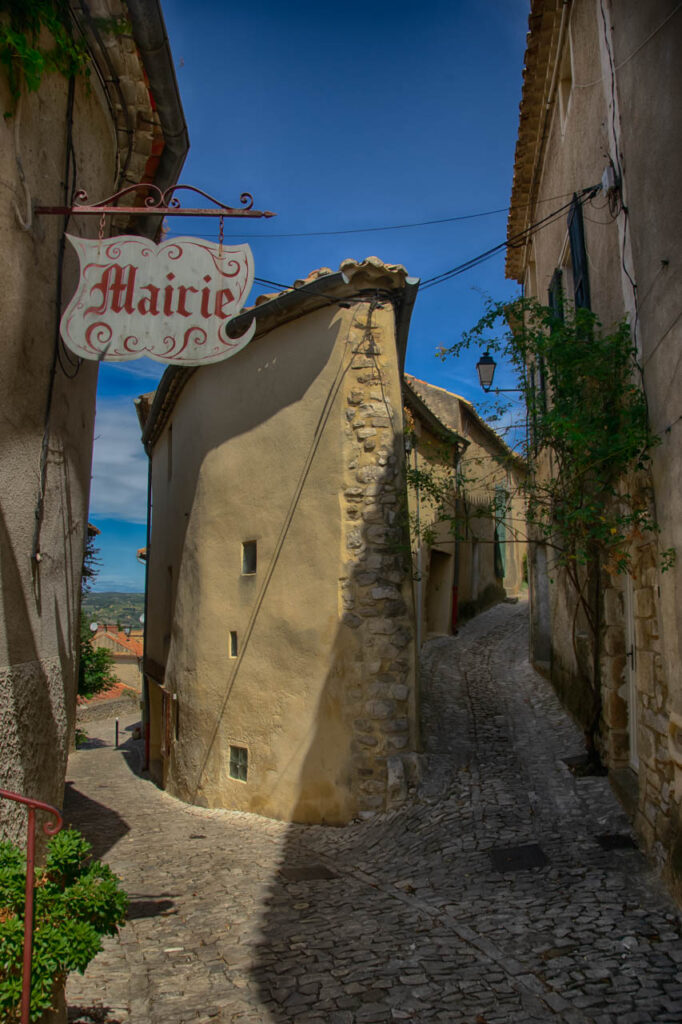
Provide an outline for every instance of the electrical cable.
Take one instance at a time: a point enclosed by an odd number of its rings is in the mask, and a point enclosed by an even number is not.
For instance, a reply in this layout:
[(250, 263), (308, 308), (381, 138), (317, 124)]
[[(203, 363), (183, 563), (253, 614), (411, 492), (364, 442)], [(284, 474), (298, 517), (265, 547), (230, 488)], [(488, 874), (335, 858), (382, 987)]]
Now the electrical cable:
[[(331, 236), (399, 230), (477, 219), (509, 212), (509, 207), (505, 206), (494, 210), (476, 212), (417, 222), (408, 222), (400, 224), (321, 231), (280, 233), (276, 232), (264, 232), (248, 236), (254, 239), (282, 237), (287, 238)], [(554, 201), (572, 196), (572, 192), (559, 195), (547, 197), (541, 200), (537, 200), (536, 205)], [(230, 234), (223, 237), (230, 239), (243, 239), (243, 235)], [(204, 237), (215, 238), (219, 236), (215, 233), (206, 233)], [(528, 203), (518, 204), (519, 209), (532, 204)]]
[[(572, 206), (573, 199), (533, 224), (488, 250), (450, 269), (421, 282), (420, 289), (421, 291), (434, 286), (461, 274), (490, 259), (505, 248), (514, 248), (525, 243), (533, 232), (542, 227), (547, 226), (556, 220)], [(601, 185), (595, 185), (582, 190), (576, 193), (577, 200), (581, 205), (601, 189)]]
[[(56, 282), (56, 330), (47, 391), (39, 467), (39, 487), (34, 516), (34, 524), (31, 553), (34, 589), (38, 598), (40, 586), (38, 570), (40, 551), (40, 541), (44, 515), (47, 480), (49, 443), (52, 407), (58, 363), (61, 367), (59, 356), (59, 326), (61, 302), (63, 259), (65, 243), (65, 232), (68, 221), (67, 215), (61, 237)], [(65, 204), (68, 200), (68, 183), (71, 159), (73, 114), (75, 98), (75, 78), (69, 78), (67, 98), (67, 136), (64, 179)]]
[[(420, 292), (461, 274), (492, 258), (505, 248), (523, 244), (535, 231), (552, 223), (561, 217), (571, 206), (574, 201), (571, 197), (571, 201), (563, 205), (522, 231), (480, 254), (442, 273), (426, 279), (420, 283)], [(276, 288), (281, 291), (303, 291), (305, 286), (294, 286), (255, 276), (254, 282)], [(594, 185), (575, 193), (579, 203), (583, 204), (598, 193), (602, 185)], [(319, 293), (323, 297), (327, 299), (330, 304), (334, 303), (342, 305), (347, 301)]]
[[(57, 350), (57, 360), (62, 371), (67, 378), (72, 380), (77, 376), (82, 364), (82, 358), (73, 355), (68, 349), (61, 338), (60, 323), (60, 317), (62, 297), (63, 268), (66, 245), (66, 231), (68, 226), (69, 216), (64, 217), (64, 224), (60, 239), (58, 258), (56, 298), (57, 308), (57, 315), (55, 329), (55, 343)], [(68, 107), (67, 120), (65, 165), (63, 188), (64, 205), (70, 203), (77, 187), (77, 163), (73, 139), (73, 97)]]
[[(654, 30), (627, 57), (617, 65), (612, 66), (614, 71), (618, 71), (637, 55), (682, 8), (682, 2), (677, 5), (658, 27)], [(573, 88), (585, 89), (595, 86), (603, 81), (603, 75), (598, 78), (588, 83), (573, 83)]]
[[(292, 291), (297, 292), (306, 290), (306, 286), (289, 285), (282, 283), (259, 277), (254, 277), (254, 282), (262, 285), (277, 288), (279, 292), (287, 292)], [(350, 303), (348, 299), (334, 297), (319, 291), (316, 295), (327, 300), (326, 305), (338, 305), (342, 308), (349, 308)]]

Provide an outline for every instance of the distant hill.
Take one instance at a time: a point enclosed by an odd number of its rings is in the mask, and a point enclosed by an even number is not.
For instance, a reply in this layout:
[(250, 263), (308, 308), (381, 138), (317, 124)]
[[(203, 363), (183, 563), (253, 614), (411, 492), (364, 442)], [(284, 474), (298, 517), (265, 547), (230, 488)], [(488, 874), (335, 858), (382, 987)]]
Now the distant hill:
[(144, 611), (144, 593), (98, 592), (91, 592), (83, 596), (82, 605), (83, 612), (89, 620), (114, 625), (120, 623), (121, 627), (140, 627), (140, 617)]

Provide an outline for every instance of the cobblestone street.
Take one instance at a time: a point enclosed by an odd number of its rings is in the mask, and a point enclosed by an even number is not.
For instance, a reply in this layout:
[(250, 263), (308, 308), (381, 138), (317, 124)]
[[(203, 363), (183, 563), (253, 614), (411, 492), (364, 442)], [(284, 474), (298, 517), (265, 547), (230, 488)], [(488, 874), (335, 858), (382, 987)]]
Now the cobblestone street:
[(250, 1024), (364, 1024), (387, 1021), (437, 1021), (459, 1024), (522, 1024), (533, 1021), (569, 1024), (662, 1024), (682, 1021), (682, 946), (679, 915), (630, 839), (630, 827), (605, 778), (575, 778), (562, 760), (582, 753), (582, 736), (561, 709), (548, 684), (527, 663), (527, 605), (499, 605), (462, 629), (458, 637), (432, 639), (425, 649), (423, 681), (425, 763), (418, 797), (397, 812), (343, 829), (293, 826), (239, 813), (192, 808), (172, 799), (135, 773), (140, 753), (131, 739), (115, 751), (112, 719), (89, 722), (90, 744), (70, 757), (65, 819), (82, 830), (121, 878), (131, 897), (130, 921), (83, 975), (70, 978), (67, 990), (71, 1019), (158, 1024), (217, 1021)]

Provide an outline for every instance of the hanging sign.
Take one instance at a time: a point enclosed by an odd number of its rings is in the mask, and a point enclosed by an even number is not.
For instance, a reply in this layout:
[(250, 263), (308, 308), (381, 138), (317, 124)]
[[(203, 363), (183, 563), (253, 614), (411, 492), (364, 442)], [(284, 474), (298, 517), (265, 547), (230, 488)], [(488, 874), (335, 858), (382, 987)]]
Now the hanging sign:
[(80, 279), (78, 287), (61, 320), (61, 335), (68, 348), (82, 358), (101, 361), (124, 361), (146, 356), (161, 362), (185, 366), (213, 363), (234, 355), (247, 345), (255, 331), (255, 319), (241, 338), (229, 338), (226, 328), (242, 308), (253, 282), (253, 258), (249, 245), (219, 246), (197, 238), (181, 237), (155, 244), (140, 236), (122, 236), (101, 240), (66, 235), (80, 259)]

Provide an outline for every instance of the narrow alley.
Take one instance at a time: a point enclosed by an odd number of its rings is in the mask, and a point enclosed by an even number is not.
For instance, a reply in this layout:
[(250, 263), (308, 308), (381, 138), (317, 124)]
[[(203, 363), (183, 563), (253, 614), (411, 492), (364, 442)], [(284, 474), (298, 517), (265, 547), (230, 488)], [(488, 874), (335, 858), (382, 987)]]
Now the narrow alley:
[(294, 826), (241, 813), (193, 808), (178, 802), (136, 774), (140, 753), (132, 739), (115, 751), (111, 718), (89, 724), (90, 743), (70, 758), (65, 819), (83, 831), (122, 879), (131, 899), (129, 922), (81, 976), (68, 979), (69, 1020), (151, 1024), (221, 1021), (248, 1024), (367, 1024), (386, 1021), (441, 1021), (450, 1024), (519, 1024), (536, 1021), (570, 1024), (668, 1024), (682, 1020), (682, 946), (679, 915), (633, 843), (628, 822), (603, 777), (575, 778), (563, 760), (581, 754), (582, 736), (561, 709), (548, 684), (527, 663), (527, 605), (499, 605), (466, 625), (455, 638), (435, 638), (426, 645), (422, 681), (426, 756), (419, 796), (397, 812), (343, 829)]

